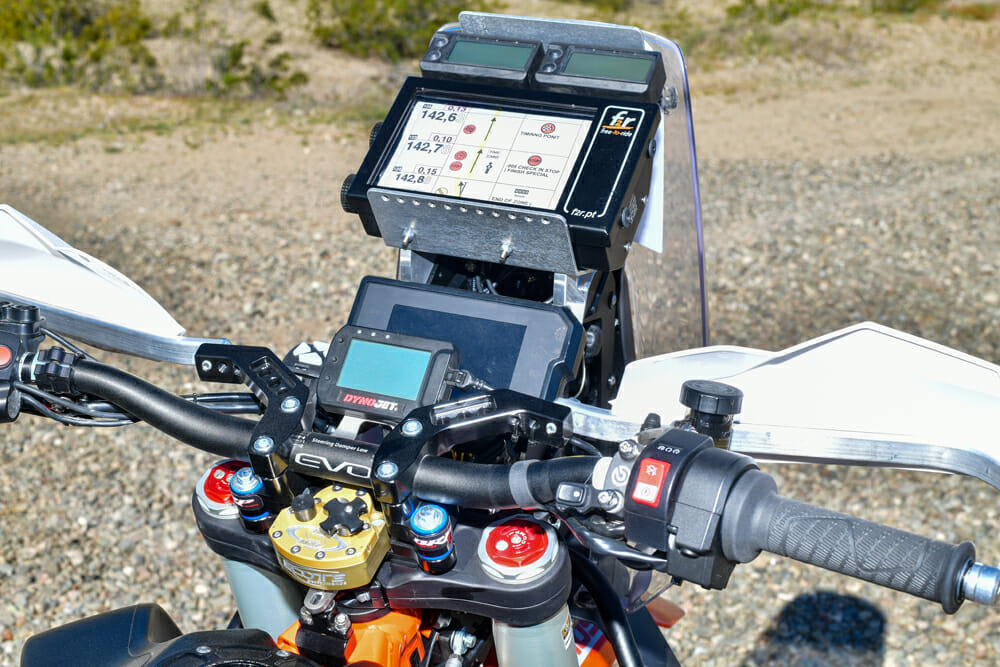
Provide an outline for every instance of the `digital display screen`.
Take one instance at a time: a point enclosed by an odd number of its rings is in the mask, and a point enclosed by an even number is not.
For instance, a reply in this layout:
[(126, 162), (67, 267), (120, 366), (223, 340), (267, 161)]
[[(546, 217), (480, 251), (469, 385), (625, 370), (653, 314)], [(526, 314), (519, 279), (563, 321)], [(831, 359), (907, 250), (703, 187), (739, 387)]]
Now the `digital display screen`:
[(418, 96), (411, 107), (398, 140), (377, 181), (378, 186), (424, 193), (552, 210), (556, 207), (590, 130), (592, 118), (549, 112), (529, 112), (496, 106), (484, 106), (455, 101), (451, 102), (428, 99)]
[(365, 340), (355, 339), (350, 342), (337, 383), (340, 387), (413, 401), (420, 393), (432, 352), (427, 351), (372, 342)]
[[(526, 328), (522, 325), (401, 305), (395, 305), (392, 310), (387, 327), (388, 331), (419, 330), (422, 336), (451, 342), (460, 353), (461, 367), (494, 387), (509, 387), (519, 358)], [(463, 393), (453, 390), (452, 398), (460, 397)]]
[(563, 73), (569, 75), (637, 82), (646, 82), (653, 61), (647, 58), (619, 55), (588, 53), (575, 50), (569, 57)]
[(445, 61), (449, 62), (463, 64), (506, 68), (519, 70), (525, 67), (533, 51), (533, 46), (501, 44), (468, 40), (457, 40)]

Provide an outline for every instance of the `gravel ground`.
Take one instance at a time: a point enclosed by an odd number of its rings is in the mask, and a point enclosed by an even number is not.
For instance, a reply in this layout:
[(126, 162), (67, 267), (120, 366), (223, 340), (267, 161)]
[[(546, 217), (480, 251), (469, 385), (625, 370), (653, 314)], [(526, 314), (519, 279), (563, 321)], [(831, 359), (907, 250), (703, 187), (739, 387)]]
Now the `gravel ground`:
[[(54, 147), (29, 145), (0, 148), (0, 201), (10, 202), (74, 244), (114, 265), (144, 286), (196, 335), (227, 336), (236, 342), (268, 345), (281, 353), (302, 339), (325, 338), (344, 321), (360, 276), (391, 272), (391, 254), (336, 205), (341, 179), (361, 159), (364, 135), (348, 136), (338, 127), (316, 125), (304, 133), (259, 127), (208, 139), (195, 148), (181, 136), (128, 138), (110, 153), (100, 141), (83, 140)], [(714, 342), (777, 349), (865, 318), (875, 320), (1000, 362), (1000, 200), (996, 138), (946, 156), (913, 151), (873, 152), (863, 145), (786, 156), (729, 154), (713, 140), (713, 121), (697, 128), (707, 137), (701, 165)], [(25, 638), (44, 629), (122, 605), (157, 601), (188, 631), (224, 624), (232, 605), (221, 569), (197, 536), (189, 508), (190, 490), (211, 459), (167, 440), (144, 426), (111, 431), (71, 430), (26, 417), (2, 431), (0, 578), (0, 664), (15, 664)], [(996, 664), (1000, 655), (1000, 613), (969, 605), (950, 618), (931, 604), (775, 558), (764, 557), (737, 570), (726, 592), (709, 592), (688, 586), (670, 593), (689, 613), (670, 633), (681, 662), (693, 665)], [(972, 539), (985, 562), (1000, 559), (997, 493), (980, 482), (933, 474), (823, 466), (767, 466), (786, 495), (950, 541)], [(193, 371), (124, 359), (125, 367), (175, 391), (193, 391)]]

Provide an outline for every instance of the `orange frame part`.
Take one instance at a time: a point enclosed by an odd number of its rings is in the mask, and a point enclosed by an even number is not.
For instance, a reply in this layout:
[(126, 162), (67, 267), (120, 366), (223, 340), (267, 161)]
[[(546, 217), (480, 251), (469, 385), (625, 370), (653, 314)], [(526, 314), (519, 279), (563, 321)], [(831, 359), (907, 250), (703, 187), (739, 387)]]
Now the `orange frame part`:
[[(404, 610), (396, 610), (369, 622), (361, 622), (353, 624), (353, 637), (347, 648), (345, 658), (352, 667), (410, 667), (412, 657), (415, 652), (418, 662), (424, 658), (424, 649), (420, 633), (421, 616), (418, 611)], [(295, 622), (278, 637), (277, 646), (290, 652), (299, 653), (295, 638), (300, 626), (299, 622)]]
[[(421, 633), (421, 615), (419, 611), (409, 610), (396, 610), (369, 622), (355, 623), (353, 627), (354, 633), (346, 652), (346, 660), (354, 667), (408, 667), (413, 664), (412, 657), (416, 652), (416, 662), (422, 661), (425, 652), (421, 636), (430, 632)], [(615, 655), (609, 641), (595, 624), (579, 619), (574, 619), (574, 637), (578, 659), (581, 667), (608, 667), (615, 663)], [(684, 615), (683, 608), (660, 597), (648, 606), (659, 627), (669, 628)], [(301, 624), (296, 621), (278, 637), (277, 647), (298, 654), (295, 638)], [(486, 664), (496, 665), (495, 654), (491, 651)]]

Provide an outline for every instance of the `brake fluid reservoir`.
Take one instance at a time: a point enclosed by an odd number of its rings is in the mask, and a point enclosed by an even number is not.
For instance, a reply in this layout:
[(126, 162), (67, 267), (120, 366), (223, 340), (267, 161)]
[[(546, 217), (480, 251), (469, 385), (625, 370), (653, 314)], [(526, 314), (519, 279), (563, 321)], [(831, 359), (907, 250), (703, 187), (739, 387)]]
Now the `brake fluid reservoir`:
[(369, 583), (389, 549), (388, 527), (384, 515), (375, 510), (372, 498), (365, 490), (333, 484), (312, 495), (315, 511), (309, 511), (299, 496), (291, 507), (282, 510), (271, 525), (270, 536), (280, 565), (294, 579), (312, 588), (324, 590), (338, 590), (359, 587)]

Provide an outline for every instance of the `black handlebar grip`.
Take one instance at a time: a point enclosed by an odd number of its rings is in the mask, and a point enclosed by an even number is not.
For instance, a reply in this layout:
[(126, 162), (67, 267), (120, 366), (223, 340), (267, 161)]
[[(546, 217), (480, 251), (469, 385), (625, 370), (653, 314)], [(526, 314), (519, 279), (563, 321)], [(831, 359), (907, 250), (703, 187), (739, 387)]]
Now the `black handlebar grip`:
[(746, 563), (763, 550), (940, 603), (946, 613), (955, 613), (962, 603), (961, 582), (965, 572), (975, 559), (975, 547), (969, 542), (954, 545), (779, 496), (772, 478), (761, 471), (748, 471), (734, 486), (723, 513), (722, 530), (723, 553), (732, 560)]

